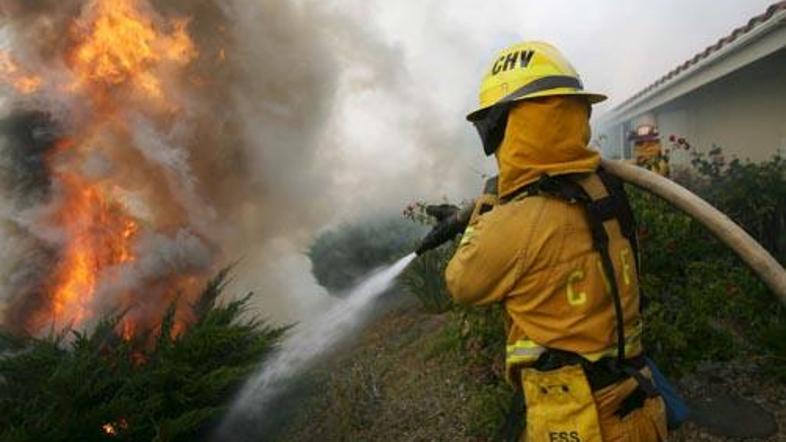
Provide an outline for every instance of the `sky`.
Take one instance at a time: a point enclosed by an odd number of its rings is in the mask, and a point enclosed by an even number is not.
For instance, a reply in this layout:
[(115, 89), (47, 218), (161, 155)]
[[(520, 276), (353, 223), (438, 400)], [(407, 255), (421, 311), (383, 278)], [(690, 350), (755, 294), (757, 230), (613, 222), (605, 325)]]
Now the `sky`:
[(553, 43), (565, 53), (581, 74), (587, 87), (607, 93), (611, 98), (601, 111), (609, 108), (641, 89), (675, 66), (765, 10), (774, 0), (609, 0), (495, 1), (481, 2), (465, 0), (441, 1), (364, 1), (356, 8), (347, 7), (345, 1), (335, 2), (337, 9), (363, 16), (385, 41), (401, 48), (402, 61), (415, 78), (441, 99), (463, 103), (465, 107), (455, 112), (464, 113), (472, 104), (476, 86), (495, 50), (522, 40), (541, 40)]

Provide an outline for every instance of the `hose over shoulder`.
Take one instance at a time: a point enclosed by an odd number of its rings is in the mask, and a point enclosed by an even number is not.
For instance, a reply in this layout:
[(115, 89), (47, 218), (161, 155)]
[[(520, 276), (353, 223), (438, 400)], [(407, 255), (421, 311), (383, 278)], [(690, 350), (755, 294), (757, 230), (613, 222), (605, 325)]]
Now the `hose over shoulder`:
[(773, 256), (746, 232), (729, 218), (704, 200), (680, 185), (648, 170), (618, 161), (603, 159), (600, 165), (606, 170), (624, 181), (658, 196), (697, 220), (729, 247), (767, 284), (770, 290), (786, 305), (786, 271)]

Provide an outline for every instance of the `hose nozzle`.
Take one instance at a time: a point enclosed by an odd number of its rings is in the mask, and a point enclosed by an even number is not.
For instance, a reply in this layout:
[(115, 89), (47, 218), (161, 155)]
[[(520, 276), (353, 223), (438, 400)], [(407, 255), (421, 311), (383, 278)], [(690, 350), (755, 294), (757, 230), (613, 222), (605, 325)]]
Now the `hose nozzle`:
[(430, 250), (435, 249), (463, 232), (467, 227), (475, 204), (471, 204), (463, 208), (453, 205), (445, 204), (437, 205), (427, 206), (426, 211), (427, 214), (437, 219), (438, 223), (423, 239), (416, 250), (416, 254), (420, 255)]
[(416, 254), (420, 255), (439, 246), (461, 234), (465, 231), (472, 217), (477, 205), (479, 205), (478, 209), (481, 214), (494, 207), (485, 203), (486, 198), (491, 198), (496, 200), (498, 177), (494, 176), (486, 180), (482, 196), (461, 208), (455, 205), (448, 204), (432, 205), (426, 207), (426, 214), (433, 217), (437, 220), (437, 224), (426, 236), (421, 242), (416, 250)]

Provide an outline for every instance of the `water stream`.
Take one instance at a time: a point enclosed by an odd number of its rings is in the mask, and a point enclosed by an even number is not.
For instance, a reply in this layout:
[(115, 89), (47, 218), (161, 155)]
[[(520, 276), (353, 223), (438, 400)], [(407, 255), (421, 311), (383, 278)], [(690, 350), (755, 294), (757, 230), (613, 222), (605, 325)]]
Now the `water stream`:
[(237, 437), (238, 433), (248, 433), (247, 423), (262, 418), (275, 398), (283, 393), (291, 379), (306, 369), (322, 355), (351, 334), (367, 315), (369, 307), (375, 299), (391, 287), (395, 279), (415, 257), (414, 253), (401, 259), (392, 265), (373, 273), (351, 290), (346, 298), (316, 317), (302, 323), (284, 340), (279, 349), (245, 385), (231, 407), (220, 428), (217, 440), (225, 440), (221, 435)]

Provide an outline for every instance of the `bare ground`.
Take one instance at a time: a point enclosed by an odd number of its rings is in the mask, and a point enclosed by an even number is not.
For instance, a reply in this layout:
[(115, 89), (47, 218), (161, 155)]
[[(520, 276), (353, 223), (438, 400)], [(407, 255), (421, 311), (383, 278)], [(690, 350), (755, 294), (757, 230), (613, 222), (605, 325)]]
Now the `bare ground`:
[[(446, 315), (428, 315), (412, 307), (397, 310), (385, 316), (368, 328), (352, 347), (327, 365), (311, 374), (318, 387), (312, 398), (300, 401), (299, 410), (275, 439), (283, 441), (486, 441), (499, 440), (500, 416), (506, 412), (508, 392), (502, 387), (474, 374), (467, 368), (444, 332), (448, 319)], [(778, 427), (770, 437), (761, 438), (724, 437), (690, 422), (671, 435), (670, 441), (786, 441), (786, 386), (764, 373), (752, 361), (721, 364), (708, 364), (675, 384), (690, 402), (729, 396), (759, 405), (765, 415), (772, 415)], [(733, 426), (760, 425), (762, 420), (749, 420), (730, 412), (731, 416), (718, 416), (720, 421), (734, 422)]]

